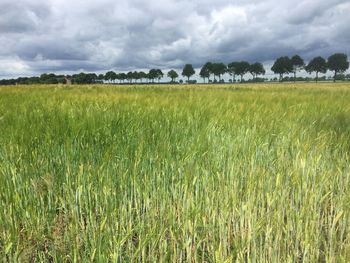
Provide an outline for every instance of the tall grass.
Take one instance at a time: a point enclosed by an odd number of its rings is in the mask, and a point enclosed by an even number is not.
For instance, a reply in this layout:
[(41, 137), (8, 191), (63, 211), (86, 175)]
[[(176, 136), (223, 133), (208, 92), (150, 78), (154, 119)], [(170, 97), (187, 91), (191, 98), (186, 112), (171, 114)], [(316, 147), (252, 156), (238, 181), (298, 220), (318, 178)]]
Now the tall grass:
[(0, 257), (5, 261), (112, 262), (350, 262), (350, 84), (315, 84), (261, 85), (179, 86), (116, 87), (108, 86), (38, 86), (0, 87)]

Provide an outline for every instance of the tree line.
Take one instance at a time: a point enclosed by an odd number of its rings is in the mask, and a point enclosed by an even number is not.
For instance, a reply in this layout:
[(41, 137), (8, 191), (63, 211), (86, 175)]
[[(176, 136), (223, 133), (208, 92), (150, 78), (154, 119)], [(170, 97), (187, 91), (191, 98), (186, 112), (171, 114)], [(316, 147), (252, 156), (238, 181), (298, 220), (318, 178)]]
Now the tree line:
[[(104, 74), (88, 73), (82, 73), (71, 75), (67, 75), (43, 74), (38, 77), (22, 77), (15, 79), (6, 79), (0, 80), (0, 85), (27, 84), (55, 84), (71, 82), (77, 84), (108, 83), (117, 83), (121, 84), (126, 83), (152, 83), (159, 82), (165, 75), (161, 69), (151, 69), (147, 72), (141, 71), (131, 71), (127, 73), (117, 73), (113, 71), (109, 71)], [(319, 73), (325, 73), (329, 70), (334, 73), (333, 80), (342, 79), (346, 79), (350, 80), (350, 75), (342, 75), (349, 68), (349, 64), (347, 55), (342, 53), (337, 53), (330, 56), (327, 60), (320, 56), (313, 58), (307, 65), (299, 55), (295, 55), (290, 58), (287, 56), (280, 57), (276, 59), (271, 69), (274, 73), (279, 75), (279, 82), (284, 80), (293, 81), (298, 80), (297, 73), (304, 70), (308, 73), (316, 73), (316, 83), (319, 79)], [(200, 70), (199, 75), (203, 80), (204, 83), (224, 83), (223, 76), (228, 73), (230, 77), (230, 82), (236, 82), (237, 76), (240, 82), (244, 82), (244, 76), (249, 72), (252, 76), (251, 81), (256, 82), (264, 81), (265, 79), (258, 77), (265, 75), (266, 71), (262, 63), (256, 62), (251, 64), (246, 61), (238, 61), (227, 64), (208, 62), (203, 65)], [(192, 64), (186, 64), (182, 70), (181, 75), (187, 79), (187, 83), (196, 83), (191, 78), (196, 72)], [(178, 72), (173, 69), (167, 72), (166, 76), (171, 79), (170, 83), (181, 83), (184, 81), (176, 82), (179, 77)], [(283, 78), (288, 74), (293, 74), (293, 78)]]
[(314, 58), (307, 64), (305, 64), (303, 59), (298, 55), (296, 55), (291, 58), (286, 56), (278, 58), (275, 62), (271, 69), (275, 74), (279, 74), (280, 78), (280, 82), (283, 78), (283, 75), (293, 73), (294, 75), (294, 79), (296, 79), (296, 75), (298, 71), (304, 70), (309, 73), (316, 73), (316, 82), (318, 81), (319, 73), (325, 73), (329, 70), (334, 73), (333, 80), (336, 81), (337, 79), (337, 75), (345, 72), (349, 68), (349, 64), (348, 59), (346, 54), (341, 53), (337, 53), (330, 56), (327, 61), (324, 57), (318, 56)]
[[(316, 82), (318, 81), (319, 73), (325, 73), (329, 70), (334, 73), (333, 80), (336, 81), (338, 74), (342, 74), (349, 68), (349, 64), (347, 55), (342, 53), (337, 53), (330, 56), (327, 60), (320, 56), (314, 57), (307, 65), (299, 55), (295, 55), (290, 58), (287, 56), (280, 57), (276, 59), (271, 69), (274, 73), (279, 75), (279, 81), (282, 81), (284, 75), (293, 73), (294, 77), (293, 80), (297, 81), (297, 72), (304, 70), (310, 74), (314, 72), (316, 73)], [(231, 75), (234, 81), (236, 76), (240, 76), (240, 81), (243, 82), (243, 76), (248, 73), (252, 74), (253, 81), (258, 79), (258, 75), (264, 75), (265, 71), (264, 66), (258, 62), (250, 64), (246, 61), (242, 61), (240, 62), (233, 62), (226, 65), (222, 63), (215, 63), (207, 62), (201, 69), (199, 74), (205, 81), (206, 77), (209, 80), (210, 75), (214, 75), (214, 83), (216, 75), (219, 79), (219, 83), (221, 80), (221, 76), (227, 73)], [(186, 67), (192, 66), (187, 64), (184, 69), (185, 75), (187, 77), (191, 76), (195, 73), (189, 69), (185, 71)], [(346, 78), (350, 78), (348, 74)]]

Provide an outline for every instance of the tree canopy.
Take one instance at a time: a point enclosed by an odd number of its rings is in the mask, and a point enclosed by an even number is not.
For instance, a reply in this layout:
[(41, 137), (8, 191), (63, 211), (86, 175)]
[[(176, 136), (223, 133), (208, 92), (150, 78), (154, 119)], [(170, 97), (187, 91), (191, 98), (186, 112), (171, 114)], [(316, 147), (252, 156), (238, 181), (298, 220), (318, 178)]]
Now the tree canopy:
[(210, 62), (208, 62), (204, 64), (201, 69), (199, 74), (204, 80), (205, 83), (205, 79), (208, 78), (208, 83), (209, 81), (209, 80), (212, 70), (212, 63)]
[(195, 71), (192, 65), (193, 64), (186, 64), (183, 69), (182, 74), (184, 76), (188, 78), (188, 81), (191, 79), (189, 78), (195, 74)]
[(175, 79), (178, 78), (178, 73), (174, 70), (170, 70), (167, 75), (170, 79), (171, 77), (171, 81), (174, 82), (175, 82)]
[(328, 58), (328, 62), (327, 63), (329, 70), (334, 71), (334, 83), (336, 80), (338, 72), (339, 73), (343, 73), (349, 68), (349, 64), (347, 55), (342, 53), (338, 53), (334, 54)]
[(158, 74), (157, 69), (151, 69), (148, 74), (148, 78), (154, 82), (154, 78), (155, 80), (158, 76)]
[(313, 58), (305, 68), (307, 72), (311, 74), (313, 72), (317, 73), (316, 74), (316, 82), (318, 82), (318, 74), (321, 73), (326, 73), (327, 71), (327, 63), (325, 59), (323, 57), (319, 56), (314, 58)]
[(227, 66), (223, 63), (212, 63), (211, 68), (211, 73), (215, 75), (213, 76), (218, 76), (219, 78), (219, 83), (221, 80), (221, 76), (226, 73), (227, 69)]
[(105, 75), (105, 80), (110, 82), (114, 82), (115, 80), (116, 78), (117, 80), (117, 74), (113, 71), (108, 71)]
[(302, 70), (305, 66), (304, 60), (298, 55), (294, 55), (291, 59), (291, 61), (293, 69), (294, 77), (294, 81), (296, 81), (296, 75), (297, 71), (298, 71)]
[(227, 72), (232, 76), (234, 81), (235, 81), (236, 71), (237, 65), (240, 63), (238, 62), (232, 62), (228, 64), (228, 67)]
[(238, 74), (241, 78), (241, 82), (243, 82), (243, 76), (247, 73), (248, 73), (250, 68), (250, 64), (249, 63), (245, 61), (240, 61), (242, 62), (238, 62), (235, 67), (235, 72), (237, 76)]
[(252, 75), (254, 80), (257, 79), (257, 76), (262, 75), (266, 74), (265, 73), (265, 70), (263, 65), (261, 63), (257, 62), (255, 63), (250, 65), (249, 70), (249, 71)]
[(284, 74), (288, 74), (293, 72), (293, 67), (291, 59), (287, 56), (285, 56), (277, 59), (274, 63), (271, 69), (275, 74), (279, 74), (280, 76), (280, 81), (282, 81), (283, 77)]

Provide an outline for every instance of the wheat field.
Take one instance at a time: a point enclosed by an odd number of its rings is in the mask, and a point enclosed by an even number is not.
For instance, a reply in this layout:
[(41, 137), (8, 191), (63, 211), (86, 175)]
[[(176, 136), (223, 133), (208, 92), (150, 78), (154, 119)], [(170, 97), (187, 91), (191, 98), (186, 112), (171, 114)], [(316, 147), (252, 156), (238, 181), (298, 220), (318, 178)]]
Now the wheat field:
[(59, 86), (0, 86), (0, 257), (6, 262), (339, 262), (350, 262), (350, 83), (297, 84), (178, 85), (118, 86), (111, 85)]

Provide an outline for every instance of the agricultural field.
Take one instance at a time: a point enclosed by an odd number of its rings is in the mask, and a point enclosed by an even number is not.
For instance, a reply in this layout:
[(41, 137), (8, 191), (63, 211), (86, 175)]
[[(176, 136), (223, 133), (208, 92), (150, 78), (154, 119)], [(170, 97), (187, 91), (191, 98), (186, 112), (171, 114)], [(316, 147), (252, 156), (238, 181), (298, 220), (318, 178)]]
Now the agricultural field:
[(36, 86), (0, 86), (0, 258), (9, 262), (264, 262), (350, 262), (350, 83), (298, 84), (282, 84), (142, 86), (89, 85), (81, 86), (40, 85)]

